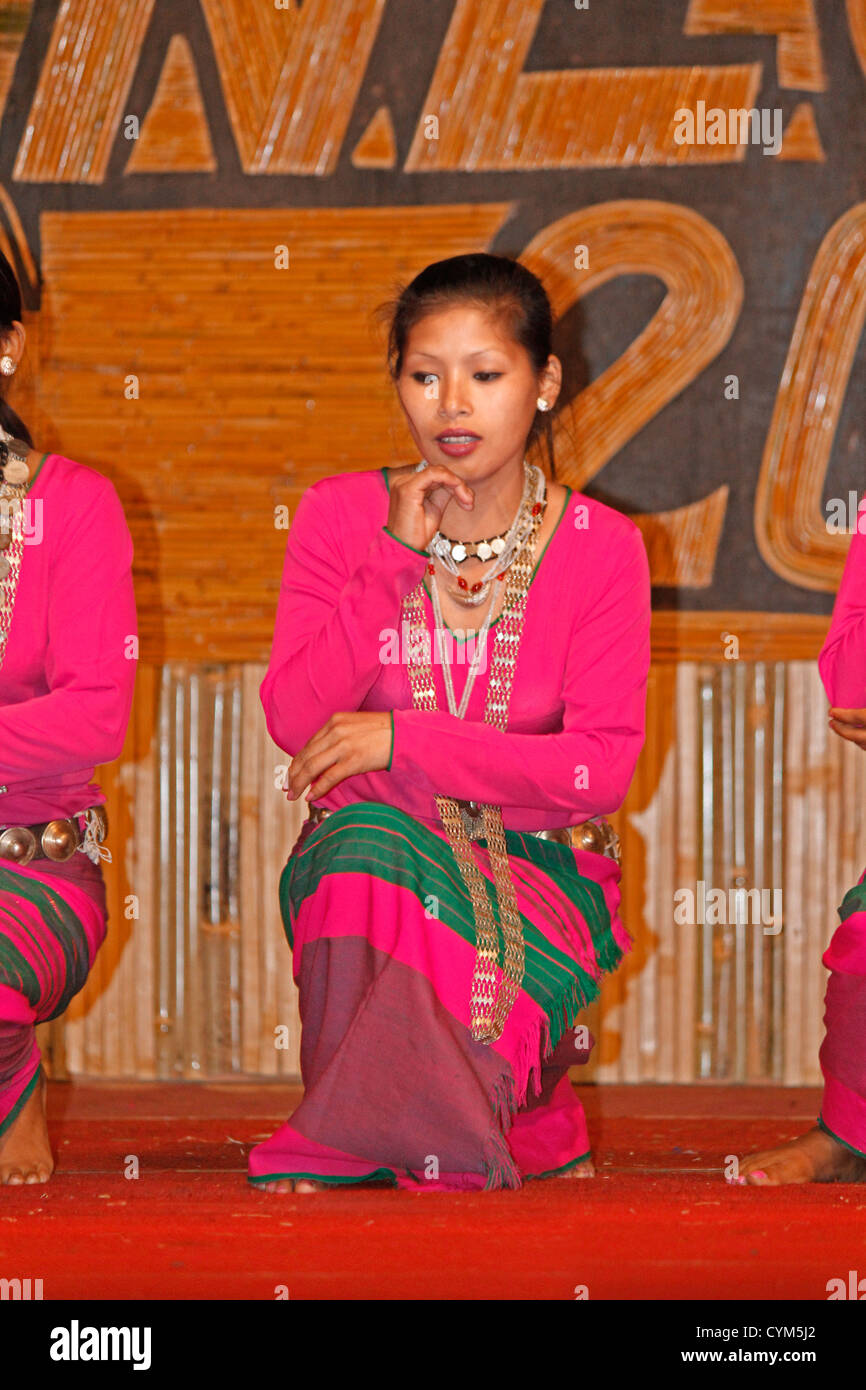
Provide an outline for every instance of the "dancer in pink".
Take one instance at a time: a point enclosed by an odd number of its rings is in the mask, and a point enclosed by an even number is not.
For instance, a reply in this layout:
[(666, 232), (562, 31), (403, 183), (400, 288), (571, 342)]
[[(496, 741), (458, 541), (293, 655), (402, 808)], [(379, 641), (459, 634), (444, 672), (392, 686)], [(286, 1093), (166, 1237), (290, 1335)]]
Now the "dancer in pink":
[(260, 692), (271, 736), (292, 757), (287, 794), (306, 797), (312, 809), (281, 878), (280, 899), (300, 997), (303, 1100), (285, 1125), (250, 1153), (250, 1181), (279, 1192), (377, 1180), (413, 1190), (519, 1188), (525, 1178), (592, 1175), (586, 1122), (566, 1069), (587, 1059), (593, 1039), (576, 1021), (631, 942), (621, 920), (616, 837), (602, 817), (622, 805), (643, 743), (650, 626), (650, 572), (641, 533), (630, 518), (547, 477), (524, 456), (538, 437), (553, 445), (548, 413), (559, 391), (562, 367), (550, 351), (550, 306), (538, 278), (509, 258), (476, 254), (433, 264), (403, 291), (393, 313), (389, 360), (420, 462), (323, 478), (304, 493), (290, 530), (271, 661)]
[[(24, 425), (6, 401), (0, 401), (0, 1184), (43, 1183), (54, 1167), (44, 1115), (44, 1086), (34, 1025), (58, 1016), (83, 985), (106, 931), (106, 904), (101, 862), (105, 829), (104, 796), (92, 779), (96, 765), (114, 760), (122, 749), (131, 703), (136, 663), (136, 618), (131, 573), (132, 544), (115, 487), (102, 475), (65, 457), (35, 449)], [(13, 375), (24, 349), (20, 292), (9, 263), (0, 254), (0, 374)]]
[[(830, 972), (825, 999), (825, 1038), (819, 1053), (824, 1080), (824, 1095), (816, 1127), (780, 1148), (751, 1155), (740, 1164), (740, 1181), (749, 1185), (774, 1185), (812, 1181), (866, 1182), (866, 870), (847, 892), (838, 910), (840, 920), (822, 960)], [(852, 538), (827, 637), (818, 658), (819, 671), (830, 705), (830, 728), (838, 735), (866, 750), (866, 533), (858, 529)]]

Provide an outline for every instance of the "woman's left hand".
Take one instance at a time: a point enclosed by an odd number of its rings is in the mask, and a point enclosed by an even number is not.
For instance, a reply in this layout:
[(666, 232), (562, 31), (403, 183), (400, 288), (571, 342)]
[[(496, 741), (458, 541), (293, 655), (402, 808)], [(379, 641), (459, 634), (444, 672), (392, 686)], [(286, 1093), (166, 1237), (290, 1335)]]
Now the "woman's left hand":
[(308, 800), (323, 795), (347, 777), (386, 768), (390, 758), (392, 736), (391, 715), (385, 711), (354, 711), (335, 713), (294, 757), (290, 765), (286, 787), (288, 799), (296, 799), (309, 787)]

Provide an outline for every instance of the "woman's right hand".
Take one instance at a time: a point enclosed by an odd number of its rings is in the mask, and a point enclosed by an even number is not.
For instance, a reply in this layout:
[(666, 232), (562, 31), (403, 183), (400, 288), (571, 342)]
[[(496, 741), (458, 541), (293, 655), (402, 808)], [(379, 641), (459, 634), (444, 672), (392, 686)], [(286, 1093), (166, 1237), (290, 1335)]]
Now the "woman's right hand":
[(832, 731), (841, 737), (858, 745), (862, 750), (866, 751), (866, 708), (852, 709), (831, 707), (829, 725)]
[(390, 505), (387, 523), (388, 530), (408, 544), (420, 550), (426, 549), (435, 532), (439, 529), (442, 516), (452, 498), (469, 511), (474, 505), (474, 492), (468, 484), (444, 465), (431, 464), (419, 472), (413, 469), (403, 474), (391, 474)]

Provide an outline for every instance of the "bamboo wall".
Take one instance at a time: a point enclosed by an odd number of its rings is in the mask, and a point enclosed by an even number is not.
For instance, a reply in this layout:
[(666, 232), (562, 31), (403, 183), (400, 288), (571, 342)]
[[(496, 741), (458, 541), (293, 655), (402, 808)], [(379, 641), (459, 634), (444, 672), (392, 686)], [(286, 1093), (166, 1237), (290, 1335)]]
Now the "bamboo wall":
[[(655, 662), (649, 687), (646, 747), (625, 806), (612, 818), (623, 840), (622, 916), (637, 945), (586, 1017), (599, 1042), (585, 1075), (604, 1081), (774, 1080), (797, 1085), (820, 1080), (817, 1063), (825, 973), (818, 963), (837, 919), (835, 909), (866, 863), (866, 765), (858, 750), (827, 731), (825, 695), (813, 662), (745, 661), (723, 664)], [(134, 716), (121, 764), (104, 772), (111, 821), (110, 932), (86, 988), (49, 1035), (57, 1070), (101, 1076), (217, 1078), (239, 1074), (297, 1076), (299, 1027), (290, 956), (278, 912), (277, 880), (305, 812), (276, 788), (287, 760), (267, 735), (257, 701), (263, 666), (174, 666), (140, 670)], [(726, 892), (739, 884), (782, 890), (782, 920), (711, 925), (676, 923), (674, 893), (701, 880)]]
[[(628, 513), (642, 529), (651, 565), (654, 613), (647, 745), (618, 825), (626, 847), (622, 913), (637, 946), (590, 1014), (600, 1042), (588, 1072), (600, 1080), (818, 1080), (823, 947), (865, 856), (859, 753), (826, 732), (826, 704), (815, 666), (850, 539), (826, 527), (827, 500), (863, 491), (866, 282), (866, 0), (607, 0), (581, 8), (548, 0), (425, 0), (424, 7), (384, 0), (0, 0), (0, 242), (24, 289), (28, 350), (10, 396), (38, 443), (102, 470), (115, 482), (132, 529), (142, 645), (134, 714), (123, 758), (102, 773), (111, 813), (110, 935), (87, 989), (45, 1036), (57, 1072), (137, 1078), (297, 1074), (298, 1022), (276, 881), (303, 814), (276, 787), (286, 757), (268, 741), (256, 693), (268, 654), (289, 520), (305, 487), (323, 474), (411, 461), (414, 450), (386, 373), (376, 307), (431, 260), (481, 248), (521, 257), (549, 287), (565, 381), (555, 426), (559, 479)], [(696, 883), (782, 890), (782, 931), (675, 923), (673, 894)], [(674, 136), (678, 110), (700, 104), (780, 113), (781, 146), (770, 154), (740, 139), (680, 144)]]

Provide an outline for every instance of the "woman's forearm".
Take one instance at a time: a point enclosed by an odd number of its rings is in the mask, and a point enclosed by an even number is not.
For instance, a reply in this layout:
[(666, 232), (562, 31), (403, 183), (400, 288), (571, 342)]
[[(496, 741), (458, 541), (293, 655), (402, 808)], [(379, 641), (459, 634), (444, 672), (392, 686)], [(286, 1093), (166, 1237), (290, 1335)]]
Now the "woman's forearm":
[(348, 578), (336, 568), (340, 550), (327, 543), (323, 505), (314, 497), (315, 489), (308, 489), (301, 501), (288, 542), (271, 659), (260, 693), (269, 732), (277, 746), (293, 755), (337, 712), (359, 709), (382, 670), (384, 634), (399, 625), (402, 599), (422, 578), (428, 557), (390, 534), (384, 527), (377, 529), (364, 560)]

